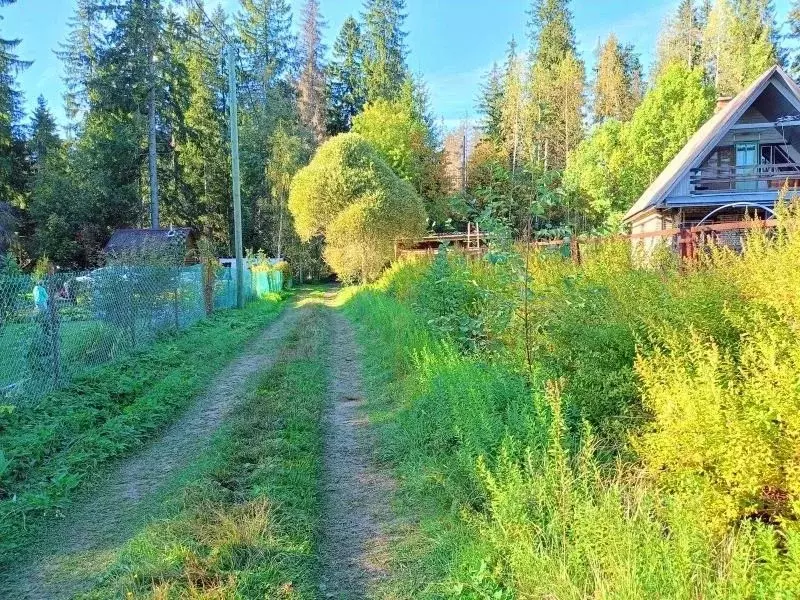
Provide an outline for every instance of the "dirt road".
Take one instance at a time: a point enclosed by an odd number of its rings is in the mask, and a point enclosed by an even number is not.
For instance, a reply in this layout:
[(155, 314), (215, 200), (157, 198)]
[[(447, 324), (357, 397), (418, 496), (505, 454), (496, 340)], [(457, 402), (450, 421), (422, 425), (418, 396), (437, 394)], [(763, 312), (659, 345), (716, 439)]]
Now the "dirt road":
[(216, 377), (212, 384), (190, 409), (142, 451), (124, 460), (109, 476), (108, 480), (92, 493), (91, 501), (68, 512), (63, 521), (34, 550), (35, 557), (24, 563), (0, 585), (3, 599), (52, 600), (69, 598), (91, 586), (94, 577), (112, 558), (115, 550), (134, 533), (136, 526), (144, 520), (143, 504), (199, 456), (208, 445), (213, 434), (246, 394), (256, 375), (271, 366), (279, 355), (281, 342), (297, 323), (300, 309), (292, 305)]

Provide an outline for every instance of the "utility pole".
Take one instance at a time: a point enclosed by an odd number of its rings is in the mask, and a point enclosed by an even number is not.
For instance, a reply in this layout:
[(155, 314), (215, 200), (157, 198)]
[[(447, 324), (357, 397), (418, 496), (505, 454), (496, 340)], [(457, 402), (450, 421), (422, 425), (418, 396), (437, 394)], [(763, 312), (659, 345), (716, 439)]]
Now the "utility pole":
[(236, 53), (233, 45), (229, 44), (227, 49), (228, 59), (228, 70), (231, 152), (232, 156), (232, 186), (234, 209), (234, 229), (236, 268), (236, 302), (238, 308), (244, 308), (244, 301), (243, 286), (244, 282), (243, 271), (244, 267), (243, 254), (241, 205), (239, 161), (238, 118), (238, 109), (236, 71)]
[(150, 188), (151, 210), (151, 229), (159, 229), (159, 196), (157, 166), (156, 129), (155, 96), (154, 87), (151, 83), (149, 103), (149, 174)]
[(468, 122), (465, 118), (463, 129), (462, 146), (461, 177), (462, 193), (466, 193), (467, 187), (467, 132)]
[[(151, 229), (159, 229), (159, 196), (157, 166), (156, 123), (156, 109), (155, 104), (156, 76), (155, 63), (157, 59), (155, 52), (155, 39), (151, 38), (152, 45), (149, 50), (149, 81), (150, 87), (148, 103), (149, 141), (149, 174), (151, 209)], [(146, 7), (149, 11), (150, 7), (149, 1)], [(152, 17), (152, 13), (148, 12), (148, 16)], [(151, 32), (154, 37), (155, 32)]]

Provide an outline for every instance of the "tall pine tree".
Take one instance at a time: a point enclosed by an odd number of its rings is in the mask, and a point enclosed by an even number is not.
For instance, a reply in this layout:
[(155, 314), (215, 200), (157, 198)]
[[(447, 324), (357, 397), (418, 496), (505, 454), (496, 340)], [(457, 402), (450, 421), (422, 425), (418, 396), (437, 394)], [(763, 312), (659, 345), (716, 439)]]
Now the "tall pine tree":
[(361, 111), (366, 101), (366, 88), (364, 58), (361, 27), (352, 16), (346, 19), (334, 44), (332, 58), (328, 68), (328, 132), (332, 135), (349, 131), (351, 127), (353, 117)]
[(287, 84), (294, 74), (297, 64), (295, 48), (296, 42), (291, 30), (292, 24), (291, 6), (287, 0), (242, 0), (242, 12), (238, 21), (238, 32), (243, 48), (243, 58), (246, 83), (265, 99), (270, 89), (282, 84)]
[(633, 51), (622, 46), (615, 35), (611, 34), (602, 45), (599, 50), (595, 70), (595, 77), (593, 93), (593, 110), (595, 123), (610, 118), (614, 118), (623, 121), (629, 119), (641, 96), (640, 68), (638, 64), (636, 55)]
[(323, 22), (320, 13), (319, 0), (307, 0), (304, 10), (300, 39), (300, 51), (302, 62), (300, 77), (298, 81), (298, 109), (301, 122), (312, 134), (317, 144), (322, 142), (326, 133), (326, 84), (324, 67), (322, 63), (325, 50), (322, 40), (322, 30)]
[(779, 60), (772, 4), (770, 0), (715, 0), (710, 12), (703, 34), (702, 55), (709, 78), (716, 88), (719, 94), (734, 95), (744, 88), (766, 69)]
[(97, 52), (101, 42), (102, 26), (100, 19), (101, 12), (96, 0), (77, 0), (75, 10), (69, 22), (70, 32), (66, 41), (60, 45), (60, 50), (56, 53), (64, 65), (64, 81), (66, 89), (64, 96), (66, 113), (68, 121), (68, 132), (71, 138), (77, 136), (80, 125), (90, 106), (89, 87), (95, 76), (97, 65)]
[(275, 210), (270, 181), (266, 174), (270, 162), (274, 136), (280, 127), (290, 127), (293, 133), (299, 120), (295, 79), (300, 61), (296, 40), (292, 32), (292, 12), (288, 0), (244, 0), (242, 4), (244, 10), (238, 22), (238, 30), (243, 46), (241, 75), (242, 79), (240, 144), (242, 196), (246, 199), (243, 208), (244, 243), (248, 247), (270, 249), (280, 227), (279, 216)]
[[(0, 38), (0, 202), (15, 205), (23, 205), (27, 170), (23, 132), (20, 123), (22, 116), (22, 93), (17, 89), (16, 77), (18, 73), (29, 66), (28, 62), (21, 60), (15, 52), (21, 40), (12, 40)], [(11, 4), (17, 0), (0, 0), (0, 6)]]
[(61, 144), (56, 121), (45, 101), (44, 97), (40, 95), (37, 100), (37, 105), (32, 115), (29, 127), (29, 133), (27, 143), (30, 160), (35, 170), (39, 170), (50, 152), (58, 149)]
[(567, 0), (534, 0), (530, 14), (529, 30), (531, 54), (531, 61), (529, 122), (530, 156), (546, 168), (563, 169), (569, 153), (581, 139), (583, 132), (583, 110), (585, 86), (584, 65), (577, 55), (572, 17)]
[(702, 28), (703, 24), (694, 0), (681, 0), (674, 14), (669, 17), (664, 24), (658, 38), (656, 50), (656, 57), (653, 75), (656, 78), (670, 65), (678, 61), (690, 69), (700, 65), (701, 56)]
[(397, 98), (408, 75), (406, 60), (407, 51), (405, 40), (407, 34), (403, 28), (406, 16), (405, 9), (405, 0), (366, 0), (365, 11), (363, 17), (365, 42), (365, 80), (367, 101), (372, 102), (380, 99), (393, 100)]
[[(225, 14), (219, 9), (212, 15), (213, 22), (208, 22), (196, 4), (186, 14), (186, 23), (193, 36), (184, 40), (177, 40), (174, 56), (185, 69), (185, 91), (177, 96), (178, 104), (174, 112), (174, 150), (168, 154), (172, 159), (174, 190), (172, 196), (165, 198), (164, 217), (170, 221), (193, 227), (222, 250), (229, 252), (230, 192), (230, 166), (227, 142), (227, 125), (225, 99), (227, 92), (227, 80), (223, 58), (225, 54), (225, 41), (221, 34), (226, 29)], [(181, 77), (175, 77), (176, 84), (183, 84)]]
[(489, 73), (485, 83), (482, 88), (479, 100), (478, 109), (480, 113), (483, 117), (482, 122), (482, 130), (484, 137), (494, 141), (498, 141), (502, 139), (502, 117), (503, 87), (503, 79), (502, 74), (496, 62)]
[(532, 59), (539, 67), (546, 69), (554, 68), (564, 59), (569, 52), (575, 53), (576, 44), (574, 27), (572, 23), (572, 15), (569, 9), (569, 0), (534, 0), (529, 13), (529, 37)]

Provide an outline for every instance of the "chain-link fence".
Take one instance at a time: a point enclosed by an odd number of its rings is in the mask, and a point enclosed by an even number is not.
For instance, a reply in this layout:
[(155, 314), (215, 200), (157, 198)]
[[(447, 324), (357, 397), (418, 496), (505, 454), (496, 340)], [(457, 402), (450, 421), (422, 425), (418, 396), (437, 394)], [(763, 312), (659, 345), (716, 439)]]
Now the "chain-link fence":
[(15, 402), (55, 390), (75, 376), (148, 345), (163, 331), (187, 328), (205, 316), (202, 266), (187, 267), (109, 266), (83, 273), (60, 273), (40, 278), (28, 275), (0, 275), (0, 402)]
[[(279, 270), (262, 271), (245, 268), (243, 275), (243, 286), (245, 302), (248, 302), (254, 298), (261, 297), (268, 293), (279, 292), (283, 289), (284, 284), (283, 273)], [(216, 276), (214, 299), (214, 308), (232, 308), (236, 306), (236, 267), (227, 267), (219, 270)]]

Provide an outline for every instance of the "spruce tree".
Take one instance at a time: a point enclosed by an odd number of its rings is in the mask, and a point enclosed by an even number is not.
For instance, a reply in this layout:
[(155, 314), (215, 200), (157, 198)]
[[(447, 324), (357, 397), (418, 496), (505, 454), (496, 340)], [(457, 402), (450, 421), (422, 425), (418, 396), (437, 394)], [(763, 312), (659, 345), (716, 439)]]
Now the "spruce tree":
[(75, 11), (69, 22), (70, 32), (66, 41), (60, 45), (60, 50), (56, 53), (64, 65), (64, 80), (66, 91), (64, 96), (66, 113), (68, 120), (68, 132), (71, 137), (77, 136), (80, 124), (89, 109), (89, 87), (95, 75), (97, 66), (97, 51), (100, 44), (102, 25), (99, 20), (101, 12), (97, 0), (77, 0)]
[(292, 33), (292, 12), (288, 0), (244, 0), (242, 4), (244, 10), (238, 21), (237, 28), (243, 45), (240, 114), (240, 145), (242, 197), (246, 199), (243, 208), (244, 244), (249, 247), (269, 249), (277, 234), (279, 224), (273, 201), (269, 182), (265, 175), (269, 163), (273, 136), (282, 124), (296, 124), (299, 119), (297, 108), (295, 79), (300, 61), (295, 37)]
[(710, 79), (719, 94), (734, 95), (744, 88), (766, 69), (780, 59), (776, 37), (776, 29), (770, 0), (716, 0), (709, 14), (703, 35), (702, 56)]
[[(18, 73), (28, 67), (30, 63), (20, 59), (15, 52), (21, 40), (11, 40), (0, 38), (0, 202), (16, 205), (22, 204), (26, 181), (27, 166), (26, 162), (23, 131), (20, 122), (22, 115), (22, 93), (17, 89), (16, 77)], [(17, 0), (0, 0), (0, 6), (11, 4)]]
[(640, 68), (637, 63), (638, 59), (631, 49), (627, 49), (621, 45), (615, 35), (611, 34), (602, 45), (599, 51), (595, 71), (593, 112), (595, 123), (610, 118), (624, 121), (628, 119), (636, 105), (639, 97), (641, 84), (637, 79), (640, 75)]
[(631, 110), (635, 109), (644, 97), (646, 90), (646, 84), (644, 76), (644, 71), (639, 53), (637, 52), (632, 44), (627, 44), (622, 49), (626, 76), (629, 86), (630, 99), (632, 103)]
[(405, 40), (407, 34), (403, 28), (406, 16), (405, 11), (405, 0), (366, 0), (365, 9), (363, 17), (365, 41), (365, 80), (367, 101), (373, 102), (379, 99), (393, 100), (397, 98), (408, 75), (406, 60), (407, 51)]
[[(225, 42), (219, 31), (225, 31), (225, 15), (219, 11), (212, 15), (213, 22), (209, 23), (197, 6), (189, 6), (184, 22), (179, 21), (167, 27), (165, 36), (173, 49), (168, 81), (172, 103), (163, 113), (168, 123), (164, 124), (165, 147), (161, 152), (163, 191), (162, 220), (192, 227), (220, 248), (227, 248), (229, 240), (230, 168), (227, 144), (227, 118), (224, 99), (227, 93), (227, 81), (224, 64)], [(182, 31), (192, 32), (187, 36), (182, 35)]]
[(57, 123), (46, 102), (44, 97), (40, 95), (37, 100), (37, 105), (32, 115), (27, 143), (29, 157), (36, 170), (42, 167), (49, 153), (59, 147), (61, 143), (57, 130)]
[(572, 23), (572, 15), (569, 9), (569, 0), (534, 0), (529, 13), (529, 36), (532, 59), (540, 68), (549, 69), (555, 67), (566, 57), (567, 53), (576, 51), (576, 44), (574, 27)]
[(238, 33), (243, 46), (243, 62), (247, 80), (263, 100), (270, 89), (280, 85), (286, 85), (294, 73), (297, 61), (295, 49), (296, 41), (292, 33), (292, 12), (288, 0), (242, 0), (242, 12), (238, 20)]
[(364, 58), (361, 27), (353, 17), (347, 17), (334, 44), (331, 62), (328, 68), (328, 132), (332, 135), (349, 131), (351, 126), (353, 117), (361, 111), (366, 101)]
[(515, 173), (522, 153), (525, 103), (524, 77), (521, 59), (518, 55), (516, 40), (512, 39), (508, 46), (506, 60), (504, 67), (502, 102), (500, 108), (500, 119), (503, 145), (510, 159), (510, 167), (513, 175)]
[(582, 136), (583, 110), (585, 79), (584, 65), (577, 55), (572, 17), (567, 0), (534, 0), (530, 15), (529, 32), (532, 64), (530, 68), (529, 93), (531, 100), (528, 110), (527, 128), (529, 132), (528, 155), (536, 162), (546, 168), (562, 169), (566, 163), (567, 156)]
[(482, 121), (482, 127), (483, 135), (487, 138), (494, 141), (500, 141), (502, 138), (502, 113), (503, 91), (503, 81), (502, 74), (496, 62), (490, 71), (482, 88), (479, 100), (478, 109), (483, 118)]
[(701, 53), (702, 31), (701, 25), (702, 21), (694, 0), (681, 0), (674, 14), (667, 19), (659, 35), (656, 50), (656, 57), (653, 76), (657, 77), (670, 65), (675, 62), (680, 62), (690, 69), (700, 65)]
[[(796, 44), (800, 39), (800, 0), (793, 0), (787, 18), (787, 23), (789, 31), (787, 37)], [(796, 48), (789, 52), (788, 62), (792, 75), (795, 79), (800, 78), (800, 51)]]
[(300, 38), (300, 50), (302, 61), (301, 73), (298, 82), (298, 108), (301, 123), (311, 132), (317, 144), (322, 142), (326, 133), (326, 85), (324, 68), (322, 62), (325, 49), (322, 43), (322, 30), (323, 23), (320, 13), (319, 0), (307, 0), (304, 10), (304, 14)]

